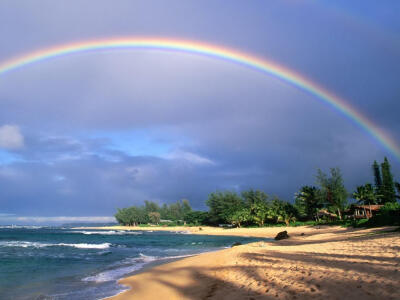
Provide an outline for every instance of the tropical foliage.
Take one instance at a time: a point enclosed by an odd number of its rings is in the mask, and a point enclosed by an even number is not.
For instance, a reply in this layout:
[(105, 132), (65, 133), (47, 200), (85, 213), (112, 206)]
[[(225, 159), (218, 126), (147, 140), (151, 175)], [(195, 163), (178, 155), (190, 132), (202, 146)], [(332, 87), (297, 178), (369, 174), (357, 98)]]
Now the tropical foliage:
[(371, 185), (373, 184), (368, 183), (364, 185), (362, 185), (357, 187), (355, 192), (352, 195), (355, 200), (359, 203), (364, 205), (377, 204), (379, 203), (381, 197), (382, 196), (378, 194), (378, 188), (377, 188)]
[(395, 183), (395, 184), (397, 191), (397, 193), (396, 198), (400, 199), (400, 183), (398, 182)]
[[(257, 226), (263, 226), (271, 224), (281, 224), (286, 225), (310, 221), (321, 222), (321, 214), (336, 214), (341, 221), (342, 214), (348, 206), (348, 198), (352, 197), (357, 203), (364, 205), (380, 204), (385, 205), (381, 212), (374, 220), (387, 217), (391, 220), (399, 217), (400, 211), (399, 205), (395, 200), (400, 198), (400, 184), (394, 180), (388, 160), (385, 156), (383, 164), (374, 161), (372, 168), (375, 184), (367, 183), (357, 186), (354, 192), (350, 195), (346, 190), (340, 168), (331, 168), (327, 174), (318, 168), (316, 176), (316, 186), (304, 185), (295, 195), (294, 205), (275, 196), (271, 197), (261, 190), (255, 190), (251, 189), (243, 191), (239, 194), (233, 191), (217, 191), (209, 194), (206, 204), (210, 210), (206, 211), (192, 211), (189, 201), (185, 199), (174, 203), (160, 205), (151, 201), (145, 201), (143, 206), (132, 206), (127, 208), (119, 209), (115, 215), (116, 220), (121, 224), (131, 226), (142, 224), (179, 224), (202, 225)], [(332, 218), (328, 217), (325, 221), (332, 222)]]
[(244, 224), (249, 225), (256, 225), (263, 226), (266, 222), (275, 224), (280, 223), (289, 223), (296, 220), (297, 212), (293, 205), (287, 202), (283, 201), (276, 197), (270, 200), (267, 194), (259, 190), (251, 190), (245, 191), (240, 195), (230, 191), (213, 193), (211, 193), (206, 203), (210, 208), (209, 212), (211, 219), (220, 224), (231, 224), (239, 227)]
[(190, 204), (188, 200), (185, 199), (168, 205), (164, 204), (161, 208), (157, 203), (149, 201), (145, 201), (145, 206), (132, 206), (127, 208), (119, 209), (115, 215), (117, 222), (124, 225), (132, 226), (136, 226), (140, 224), (148, 224), (146, 223), (159, 224), (161, 220), (180, 221), (184, 222), (185, 216), (192, 211)]
[(383, 204), (389, 202), (396, 202), (396, 197), (395, 186), (392, 173), (391, 172), (391, 167), (387, 158), (385, 156), (384, 161), (381, 165), (382, 181), (382, 202)]
[(396, 188), (400, 195), (400, 189), (399, 183), (395, 182), (388, 159), (385, 157), (383, 163), (379, 165), (377, 161), (374, 161), (372, 168), (374, 179), (374, 185), (369, 183), (357, 187), (355, 192), (352, 195), (355, 200), (361, 204), (367, 205), (372, 204), (379, 204), (383, 205), (387, 203), (396, 203), (396, 198), (400, 198), (399, 195), (396, 195)]
[(399, 226), (400, 224), (400, 204), (398, 203), (392, 202), (388, 202), (380, 209), (379, 213), (375, 216), (367, 220), (366, 222), (362, 223), (363, 228), (364, 227), (388, 226)]
[(320, 209), (323, 208), (323, 203), (320, 196), (320, 189), (314, 186), (303, 186), (298, 193), (295, 194), (295, 206), (298, 211), (299, 217), (304, 220), (310, 220), (317, 219), (317, 214)]
[(320, 186), (320, 190), (319, 195), (320, 201), (330, 208), (332, 210), (336, 211), (340, 219), (342, 219), (341, 210), (342, 212), (347, 203), (348, 194), (344, 186), (343, 179), (339, 168), (330, 168), (330, 177), (319, 169), (316, 178), (317, 182)]

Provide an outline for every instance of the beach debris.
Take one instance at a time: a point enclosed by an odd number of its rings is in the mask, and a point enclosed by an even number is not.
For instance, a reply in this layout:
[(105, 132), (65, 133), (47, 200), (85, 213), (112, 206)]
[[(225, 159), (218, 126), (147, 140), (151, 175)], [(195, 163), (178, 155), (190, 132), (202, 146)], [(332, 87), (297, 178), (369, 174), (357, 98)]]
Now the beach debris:
[(286, 230), (281, 232), (280, 232), (276, 235), (275, 240), (277, 240), (288, 239), (289, 237), (289, 236)]
[(305, 234), (306, 233), (301, 233), (301, 236), (304, 236)]
[(234, 242), (236, 243), (233, 243), (231, 247), (233, 247), (238, 246), (243, 244), (239, 242)]

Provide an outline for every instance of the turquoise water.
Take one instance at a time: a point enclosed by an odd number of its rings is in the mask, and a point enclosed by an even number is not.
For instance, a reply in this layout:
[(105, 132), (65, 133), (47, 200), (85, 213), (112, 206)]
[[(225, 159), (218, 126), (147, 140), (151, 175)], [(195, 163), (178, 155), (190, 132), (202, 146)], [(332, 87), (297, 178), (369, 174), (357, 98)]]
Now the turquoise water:
[(160, 263), (203, 252), (217, 250), (231, 245), (235, 242), (247, 243), (259, 240), (254, 238), (211, 236), (192, 235), (183, 233), (135, 231), (124, 231), (76, 230), (65, 228), (29, 227), (11, 228), (3, 225), (0, 229), (0, 299), (99, 299), (114, 295), (127, 288), (117, 284), (117, 280), (138, 271), (148, 264), (154, 262)]

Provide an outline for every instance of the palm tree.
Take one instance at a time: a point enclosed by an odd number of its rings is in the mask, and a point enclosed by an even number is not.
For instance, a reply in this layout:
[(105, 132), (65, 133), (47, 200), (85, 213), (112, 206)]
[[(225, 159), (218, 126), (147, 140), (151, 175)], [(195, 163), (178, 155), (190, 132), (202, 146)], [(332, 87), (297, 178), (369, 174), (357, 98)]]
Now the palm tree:
[(355, 199), (361, 204), (367, 205), (372, 204), (377, 204), (379, 195), (376, 194), (376, 190), (371, 184), (367, 183), (368, 184), (362, 185), (357, 187), (355, 192), (353, 194), (354, 199)]
[(293, 205), (287, 202), (283, 201), (276, 197), (271, 201), (271, 202), (268, 208), (268, 218), (273, 219), (275, 223), (281, 222), (285, 222), (286, 225), (289, 225), (291, 221), (295, 221), (296, 210)]
[(272, 219), (274, 223), (278, 223), (282, 219), (280, 215), (281, 206), (281, 202), (277, 197), (273, 197), (275, 198), (269, 203), (268, 209), (267, 216), (268, 219)]
[[(365, 205), (377, 204), (378, 203), (379, 195), (377, 195), (377, 189), (370, 184), (368, 183), (364, 185), (362, 185), (357, 187), (355, 192), (352, 195), (354, 199), (356, 199), (358, 203)], [(367, 212), (366, 214), (365, 207), (364, 208), (365, 214), (368, 218)], [(372, 213), (371, 210), (371, 206), (370, 209), (370, 213)]]
[(281, 215), (287, 227), (291, 223), (289, 222), (296, 221), (296, 216), (295, 218), (296, 212), (296, 211), (295, 207), (291, 204), (286, 202), (283, 206), (282, 208)]
[(265, 201), (258, 201), (260, 202), (256, 202), (253, 207), (253, 220), (261, 227), (263, 226), (266, 219), (268, 217), (269, 211), (268, 203)]
[(298, 193), (295, 194), (295, 206), (298, 210), (300, 214), (308, 219), (316, 218), (318, 211), (323, 207), (323, 203), (320, 201), (320, 197), (318, 197), (319, 189), (313, 186), (303, 186)]

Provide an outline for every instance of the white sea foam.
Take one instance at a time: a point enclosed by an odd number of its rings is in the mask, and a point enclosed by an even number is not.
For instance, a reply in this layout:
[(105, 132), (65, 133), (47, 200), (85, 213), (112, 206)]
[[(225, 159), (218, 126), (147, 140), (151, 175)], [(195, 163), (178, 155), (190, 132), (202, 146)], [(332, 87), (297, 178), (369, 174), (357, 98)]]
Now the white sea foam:
[(173, 233), (180, 234), (191, 234), (191, 232), (189, 231), (177, 231)]
[(36, 226), (20, 225), (2, 225), (1, 224), (0, 229), (37, 229), (46, 228), (46, 226)]
[(189, 257), (196, 255), (197, 254), (187, 254), (185, 255), (171, 256), (160, 258), (160, 260), (175, 259)]
[(54, 246), (60, 246), (73, 247), (83, 249), (106, 249), (110, 247), (111, 245), (110, 243), (94, 244), (81, 243), (75, 244), (69, 244), (62, 243), (58, 244), (54, 244)]
[(106, 282), (109, 281), (117, 280), (121, 278), (125, 275), (141, 269), (147, 264), (151, 262), (162, 260), (175, 259), (193, 256), (193, 254), (189, 255), (172, 256), (166, 257), (162, 257), (148, 256), (141, 253), (140, 252), (139, 257), (135, 258), (129, 258), (122, 261), (119, 265), (123, 264), (123, 267), (113, 269), (102, 272), (95, 275), (83, 278), (82, 281)]
[(53, 244), (49, 244), (37, 242), (19, 241), (0, 241), (0, 247), (21, 247), (25, 248), (30, 247), (39, 248), (51, 246)]
[(110, 247), (112, 245), (109, 243), (95, 244), (79, 243), (75, 244), (61, 243), (43, 243), (39, 242), (19, 241), (0, 241), (0, 247), (21, 247), (26, 248), (31, 247), (35, 248), (52, 247), (56, 246), (67, 247), (72, 247), (82, 249), (105, 249)]
[(140, 257), (131, 259), (129, 264), (122, 267), (105, 271), (92, 276), (86, 277), (81, 280), (83, 281), (106, 282), (116, 280), (122, 277), (126, 274), (142, 269), (144, 265), (152, 261), (158, 260), (157, 258), (148, 256), (141, 255)]
[(69, 233), (78, 233), (88, 235), (96, 234), (97, 235), (134, 235), (138, 235), (142, 234), (142, 232), (132, 231), (131, 232), (127, 231), (116, 231), (112, 230), (110, 231), (69, 231)]

